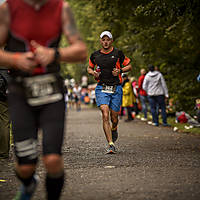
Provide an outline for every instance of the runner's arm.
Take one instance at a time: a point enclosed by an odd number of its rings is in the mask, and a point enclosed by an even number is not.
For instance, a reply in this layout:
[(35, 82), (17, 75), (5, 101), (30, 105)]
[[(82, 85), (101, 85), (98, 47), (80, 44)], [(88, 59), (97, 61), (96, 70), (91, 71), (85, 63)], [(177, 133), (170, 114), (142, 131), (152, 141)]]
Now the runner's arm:
[(91, 66), (88, 66), (87, 70), (88, 74), (92, 75), (93, 76), (95, 77), (93, 78), (99, 78), (99, 73), (94, 70)]
[(93, 76), (94, 76), (94, 72), (95, 73), (93, 68), (90, 66), (88, 66), (87, 70), (88, 74), (92, 75)]
[(0, 65), (9, 67), (8, 66), (12, 65), (12, 54), (10, 53), (6, 53), (3, 49), (4, 46), (6, 42), (8, 35), (9, 19), (9, 14), (8, 7), (7, 3), (3, 3), (0, 7), (0, 48)]
[(127, 57), (124, 55), (122, 51), (119, 51), (118, 53), (119, 57), (119, 61), (121, 65), (121, 68), (114, 68), (114, 70), (112, 72), (113, 76), (117, 76), (121, 73), (127, 72), (132, 70), (132, 65), (130, 64), (131, 60)]
[(5, 66), (3, 67), (13, 68), (25, 71), (30, 72), (33, 70), (34, 66), (36, 66), (36, 62), (32, 60), (34, 59), (34, 55), (30, 52), (22, 53), (13, 53), (6, 51), (3, 50), (3, 48), (6, 44), (6, 43), (8, 36), (9, 29), (10, 19), (9, 9), (7, 3), (3, 3), (0, 7), (0, 65)]
[(121, 67), (120, 73), (122, 73), (127, 72), (132, 70), (132, 65), (130, 64), (131, 62), (130, 58), (126, 57), (121, 50), (120, 52), (119, 50), (119, 58), (121, 65), (122, 63), (122, 69)]
[(63, 48), (59, 48), (60, 55), (60, 59), (61, 61), (72, 62), (85, 61), (85, 60), (87, 57), (87, 49), (85, 44), (82, 40), (78, 31), (76, 27), (75, 20), (73, 14), (69, 5), (67, 2), (65, 2), (63, 8), (63, 32), (68, 41), (70, 45), (70, 46)]
[(113, 76), (117, 76), (121, 73), (122, 73), (126, 72), (131, 71), (132, 67), (131, 63), (130, 65), (129, 63), (128, 65), (120, 69), (116, 68), (114, 68), (114, 70), (112, 72)]
[(127, 72), (132, 70), (132, 66), (133, 65), (129, 64), (128, 65), (122, 68), (122, 73)]
[[(72, 63), (75, 62), (80, 62), (84, 61), (87, 57), (87, 49), (85, 43), (81, 40), (80, 35), (76, 27), (75, 21), (73, 15), (73, 14), (67, 2), (64, 2), (63, 6), (62, 15), (62, 28), (64, 36), (65, 36), (69, 43), (69, 47), (61, 47), (57, 49), (59, 56), (58, 61), (63, 61)], [(32, 46), (35, 48), (35, 57), (38, 62), (43, 66), (47, 66), (49, 64), (54, 61), (56, 52), (54, 48), (51, 48), (45, 47), (41, 45), (34, 41), (31, 41)]]

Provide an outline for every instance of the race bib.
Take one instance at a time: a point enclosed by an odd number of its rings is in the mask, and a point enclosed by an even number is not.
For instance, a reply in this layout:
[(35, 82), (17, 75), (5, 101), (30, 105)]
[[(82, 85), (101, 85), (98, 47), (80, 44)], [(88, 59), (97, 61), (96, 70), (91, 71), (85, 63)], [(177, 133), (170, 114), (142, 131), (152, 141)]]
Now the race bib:
[(102, 92), (107, 93), (115, 93), (116, 89), (116, 86), (113, 86), (103, 85)]
[(59, 87), (57, 79), (54, 74), (47, 74), (45, 75), (37, 76), (24, 78), (24, 83), (27, 100), (28, 104), (32, 106), (37, 106), (56, 102), (62, 99), (63, 97), (61, 90)]

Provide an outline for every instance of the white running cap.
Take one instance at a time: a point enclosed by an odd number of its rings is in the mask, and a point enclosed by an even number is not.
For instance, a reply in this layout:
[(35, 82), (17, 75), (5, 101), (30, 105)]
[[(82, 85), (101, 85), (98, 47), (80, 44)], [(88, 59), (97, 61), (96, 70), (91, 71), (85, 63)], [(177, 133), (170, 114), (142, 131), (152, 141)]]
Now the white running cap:
[(108, 31), (103, 31), (100, 36), (100, 38), (104, 38), (102, 37), (107, 36), (111, 39), (113, 38), (111, 33)]

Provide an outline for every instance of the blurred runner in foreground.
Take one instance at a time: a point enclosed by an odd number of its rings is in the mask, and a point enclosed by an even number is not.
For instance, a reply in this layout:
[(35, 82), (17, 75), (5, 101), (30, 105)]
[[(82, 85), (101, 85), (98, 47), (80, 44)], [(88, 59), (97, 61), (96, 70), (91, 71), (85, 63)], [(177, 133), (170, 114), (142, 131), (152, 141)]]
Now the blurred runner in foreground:
[[(79, 34), (76, 28), (74, 19), (68, 3), (61, 0), (8, 0), (0, 6), (0, 46), (5, 46), (5, 50), (0, 50), (0, 65), (7, 66), (11, 71), (12, 79), (8, 86), (9, 92), (8, 97), (9, 109), (13, 127), (15, 149), (15, 153), (17, 158), (16, 171), (16, 175), (22, 183), (19, 191), (14, 199), (17, 200), (30, 200), (37, 185), (37, 178), (35, 174), (37, 161), (38, 161), (37, 136), (38, 129), (41, 128), (43, 133), (43, 161), (47, 172), (46, 177), (47, 200), (57, 200), (60, 196), (64, 181), (64, 171), (63, 160), (61, 154), (61, 149), (63, 141), (65, 111), (64, 92), (63, 81), (59, 75), (60, 66), (59, 61), (72, 62), (85, 61), (87, 54), (86, 46), (80, 38)], [(70, 45), (64, 48), (58, 48), (62, 32), (67, 39)]]

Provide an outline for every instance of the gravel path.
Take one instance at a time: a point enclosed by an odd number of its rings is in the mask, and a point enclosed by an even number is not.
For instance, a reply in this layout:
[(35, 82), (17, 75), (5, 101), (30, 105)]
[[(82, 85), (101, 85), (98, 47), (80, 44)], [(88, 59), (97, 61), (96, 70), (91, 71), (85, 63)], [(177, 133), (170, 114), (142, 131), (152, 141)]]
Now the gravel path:
[[(66, 133), (63, 149), (64, 160), (66, 176), (66, 181), (61, 200), (200, 200), (200, 136), (191, 135), (173, 132), (171, 128), (161, 127), (155, 127), (136, 119), (133, 122), (125, 123), (122, 118), (119, 125), (119, 139), (116, 143), (118, 153), (114, 155), (105, 155), (106, 143), (101, 123), (101, 115), (99, 110), (85, 107), (79, 112), (73, 110), (69, 110), (67, 118)], [(12, 153), (10, 160), (0, 160), (0, 200), (11, 200), (16, 192), (19, 183), (13, 172), (14, 160)], [(37, 172), (41, 179), (33, 200), (45, 200), (44, 179), (45, 174), (42, 163), (40, 162)]]

